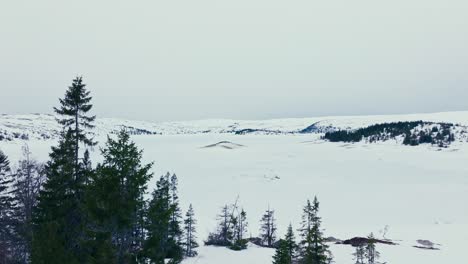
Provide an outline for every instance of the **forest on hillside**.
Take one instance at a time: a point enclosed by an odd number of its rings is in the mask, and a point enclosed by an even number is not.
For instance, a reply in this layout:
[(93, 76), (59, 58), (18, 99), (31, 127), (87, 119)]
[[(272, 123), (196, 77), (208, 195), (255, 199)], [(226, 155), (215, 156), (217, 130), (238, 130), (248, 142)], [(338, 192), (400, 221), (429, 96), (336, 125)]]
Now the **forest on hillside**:
[(376, 124), (367, 127), (354, 130), (339, 130), (325, 133), (323, 138), (331, 142), (360, 142), (365, 140), (370, 143), (382, 141), (386, 141), (392, 139), (403, 138), (402, 144), (406, 145), (415, 146), (422, 144), (431, 144), (441, 147), (445, 147), (449, 145), (455, 140), (455, 136), (451, 129), (456, 125), (449, 123), (438, 123), (419, 121), (409, 121), (407, 122), (400, 122)]

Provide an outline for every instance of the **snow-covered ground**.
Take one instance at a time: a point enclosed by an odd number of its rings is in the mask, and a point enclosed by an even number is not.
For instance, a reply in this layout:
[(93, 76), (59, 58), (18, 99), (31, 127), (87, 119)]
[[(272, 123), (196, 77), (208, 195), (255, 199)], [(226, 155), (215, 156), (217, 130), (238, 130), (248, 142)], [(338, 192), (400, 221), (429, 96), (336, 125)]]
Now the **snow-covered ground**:
[[(281, 237), (289, 223), (298, 228), (302, 208), (306, 201), (317, 195), (321, 203), (321, 213), (325, 235), (343, 239), (366, 235), (372, 232), (378, 237), (382, 237), (382, 230), (388, 226), (386, 237), (397, 242), (397, 246), (378, 246), (382, 262), (399, 264), (412, 263), (466, 263), (466, 246), (468, 242), (468, 143), (458, 142), (445, 149), (423, 145), (415, 147), (403, 146), (392, 141), (372, 144), (347, 144), (323, 142), (318, 134), (235, 135), (212, 130), (228, 126), (232, 121), (217, 121), (177, 122), (177, 131), (192, 131), (196, 126), (199, 132), (212, 129), (210, 133), (164, 133), (160, 135), (141, 135), (132, 137), (143, 150), (146, 162), (155, 161), (154, 172), (157, 177), (167, 171), (176, 173), (179, 178), (181, 203), (184, 210), (193, 203), (198, 221), (198, 235), (200, 243), (216, 225), (216, 216), (224, 203), (231, 203), (239, 196), (241, 205), (248, 213), (249, 231), (252, 236), (258, 236), (260, 214), (269, 206), (275, 209)], [(438, 121), (468, 124), (468, 112), (400, 116), (346, 117), (252, 121), (247, 125), (241, 121), (234, 121), (244, 127), (266, 127), (272, 130), (297, 131), (318, 121), (338, 127), (355, 127), (384, 122), (414, 120)], [(184, 261), (184, 264), (228, 264), (271, 263), (272, 250), (251, 246), (247, 251), (235, 252), (223, 248), (199, 247), (199, 257)], [(54, 140), (43, 140), (30, 139), (27, 143), (37, 159), (45, 160)], [(20, 157), (20, 150), (25, 141), (0, 141), (0, 148), (8, 155), (13, 163)], [(352, 263), (352, 247), (343, 245), (332, 245), (331, 249), (338, 264)], [(441, 250), (433, 251), (414, 248), (418, 239), (430, 240), (439, 244)], [(5, 125), (5, 118), (0, 117), (0, 127)], [(155, 186), (156, 178), (149, 184), (150, 190)], [(100, 143), (104, 143), (104, 136), (100, 134), (98, 138)], [(25, 121), (25, 126), (36, 127), (33, 123)], [(127, 121), (132, 126), (136, 127), (135, 122)], [(209, 146), (223, 141), (227, 141), (219, 145)], [(93, 154), (98, 159), (97, 148)], [(115, 119), (108, 127), (115, 126)]]

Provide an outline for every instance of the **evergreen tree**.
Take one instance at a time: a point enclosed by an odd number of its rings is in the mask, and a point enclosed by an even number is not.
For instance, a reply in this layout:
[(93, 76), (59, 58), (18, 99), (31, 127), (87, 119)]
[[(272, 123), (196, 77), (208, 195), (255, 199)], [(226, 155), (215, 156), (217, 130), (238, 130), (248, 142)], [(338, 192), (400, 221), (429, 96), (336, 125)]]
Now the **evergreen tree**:
[(194, 217), (194, 211), (192, 205), (190, 204), (189, 208), (186, 214), (186, 217), (184, 221), (185, 239), (184, 245), (185, 247), (185, 256), (189, 257), (193, 257), (197, 255), (197, 253), (194, 249), (198, 247), (198, 243), (196, 241), (196, 230), (195, 226), (196, 224), (196, 220)]
[(272, 210), (268, 209), (263, 215), (261, 219), (261, 225), (260, 236), (263, 245), (271, 248), (276, 241), (276, 225), (274, 215), (274, 210)]
[(176, 174), (173, 174), (170, 178), (169, 188), (170, 194), (170, 204), (169, 208), (170, 212), (170, 217), (168, 233), (168, 240), (169, 244), (168, 253), (168, 257), (172, 259), (176, 262), (180, 262), (183, 257), (183, 249), (182, 245), (183, 243), (182, 238), (183, 234), (182, 227), (182, 214), (179, 206), (178, 193), (178, 180)]
[(12, 207), (13, 200), (11, 196), (11, 188), (13, 181), (13, 177), (11, 176), (11, 172), (10, 163), (7, 156), (0, 150), (0, 218), (2, 231), (4, 231), (3, 229), (7, 223), (11, 215), (10, 215)]
[(278, 241), (278, 245), (277, 248), (273, 257), (273, 264), (292, 264), (291, 257), (289, 254), (288, 245), (287, 241), (281, 239)]
[(365, 249), (364, 245), (359, 245), (355, 247), (355, 253), (353, 253), (354, 258), (355, 262), (355, 264), (364, 264), (365, 253)]
[(233, 211), (236, 209), (232, 209), (227, 205), (225, 205), (222, 209), (221, 213), (218, 217), (219, 221), (219, 239), (224, 245), (225, 246), (230, 246), (232, 243), (234, 239), (235, 233), (234, 226), (235, 228), (235, 223), (233, 223), (235, 219), (231, 210)]
[(83, 214), (81, 205), (76, 197), (77, 187), (74, 176), (75, 168), (75, 141), (70, 130), (66, 133), (62, 134), (58, 147), (52, 147), (52, 151), (50, 155), (50, 159), (47, 163), (45, 169), (46, 181), (43, 189), (39, 194), (39, 200), (34, 216), (32, 263), (78, 263), (86, 261), (82, 255), (81, 246), (82, 232), (83, 228), (81, 218)]
[(8, 158), (1, 150), (0, 153), (0, 263), (8, 263), (13, 260), (13, 249), (15, 237), (13, 216), (15, 204), (11, 194), (11, 188), (13, 181), (11, 172), (10, 165)]
[(166, 176), (161, 176), (156, 185), (156, 189), (153, 191), (151, 200), (148, 207), (147, 220), (146, 228), (148, 232), (148, 236), (145, 242), (145, 256), (149, 258), (152, 263), (162, 264), (166, 258), (168, 247), (167, 241), (169, 234), (169, 223), (171, 219), (170, 204), (170, 184), (168, 178), (170, 174), (166, 174)]
[(94, 128), (93, 123), (96, 117), (87, 115), (87, 114), (92, 108), (90, 92), (86, 90), (86, 86), (83, 82), (82, 77), (77, 77), (72, 81), (72, 85), (67, 88), (64, 99), (59, 99), (60, 103), (60, 108), (54, 108), (55, 112), (62, 117), (57, 121), (63, 126), (65, 130), (70, 130), (74, 141), (75, 177), (78, 177), (79, 157), (79, 144), (80, 142), (87, 146), (93, 146), (96, 144), (85, 130)]
[[(96, 144), (84, 130), (93, 128), (94, 116), (86, 115), (92, 109), (91, 98), (86, 90), (81, 77), (77, 77), (65, 93), (64, 99), (60, 99), (60, 107), (53, 110), (62, 117), (56, 120), (64, 127), (58, 147), (52, 149), (49, 162), (46, 167), (47, 180), (43, 190), (40, 194), (38, 208), (35, 218), (35, 226), (33, 246), (33, 261), (39, 263), (50, 259), (50, 250), (55, 248), (60, 252), (55, 260), (60, 261), (62, 257), (70, 262), (76, 261), (83, 262), (89, 261), (89, 249), (87, 245), (91, 239), (88, 231), (89, 225), (88, 212), (85, 201), (85, 194), (90, 174), (89, 153), (85, 152), (85, 158), (80, 162), (79, 155), (79, 144), (82, 143), (86, 146), (92, 146)], [(39, 237), (50, 236), (49, 242), (56, 244), (39, 243)], [(58, 203), (53, 205), (54, 200)], [(39, 236), (35, 235), (36, 231)]]
[(247, 241), (244, 236), (247, 232), (247, 227), (248, 225), (246, 213), (243, 208), (238, 215), (239, 216), (232, 218), (232, 223), (234, 227), (234, 241), (232, 247), (231, 245), (231, 249), (235, 250), (239, 250), (246, 249), (247, 247)]
[(208, 239), (205, 241), (205, 245), (209, 245), (222, 246), (228, 247), (232, 246), (235, 238), (235, 228), (237, 224), (237, 220), (233, 215), (233, 214), (237, 207), (235, 204), (230, 206), (226, 205), (221, 208), (221, 213), (217, 215), (218, 225), (216, 231), (208, 235)]
[(245, 238), (244, 236), (247, 232), (248, 223), (247, 220), (246, 212), (242, 209), (238, 217), (239, 221), (237, 229), (237, 240), (239, 241), (244, 239)]
[(278, 244), (274, 257), (273, 255), (273, 264), (290, 264), (294, 263), (295, 259), (297, 245), (296, 244), (292, 226), (290, 224), (284, 239), (279, 239)]
[(376, 241), (374, 236), (372, 232), (368, 237), (368, 241), (364, 249), (364, 255), (367, 262), (367, 264), (375, 264), (380, 255), (381, 254), (377, 251), (375, 246), (376, 242)]
[(287, 245), (289, 259), (290, 263), (293, 263), (297, 256), (296, 252), (298, 247), (298, 245), (296, 244), (296, 240), (291, 223), (288, 227), (286, 235), (284, 240), (286, 241)]
[(237, 204), (237, 199), (235, 203), (231, 205), (226, 205), (222, 207), (221, 213), (217, 216), (218, 220), (218, 226), (216, 231), (209, 234), (208, 238), (205, 242), (205, 245), (211, 245), (228, 247), (233, 250), (242, 250), (246, 248), (248, 240), (245, 237), (247, 230), (248, 225), (246, 212), (243, 209), (239, 211)]
[(183, 257), (183, 249), (179, 238), (174, 231), (181, 228), (177, 224), (180, 223), (179, 215), (175, 212), (180, 210), (177, 203), (172, 203), (175, 201), (174, 196), (177, 192), (177, 188), (174, 184), (175, 182), (168, 172), (165, 176), (161, 176), (157, 183), (157, 186), (152, 195), (152, 199), (149, 204), (148, 211), (146, 228), (148, 233), (144, 248), (145, 248), (145, 256), (149, 258), (152, 263), (162, 264), (166, 259), (170, 259), (172, 263), (179, 263)]
[(141, 165), (142, 153), (131, 140), (128, 133), (123, 130), (118, 133), (116, 140), (109, 137), (105, 148), (101, 150), (104, 161), (97, 166), (96, 173), (92, 175), (92, 180), (87, 195), (88, 207), (95, 226), (92, 231), (94, 237), (100, 241), (105, 246), (95, 245), (94, 254), (96, 258), (108, 255), (112, 253), (115, 263), (134, 263), (140, 257), (145, 234), (142, 229), (144, 219), (145, 203), (143, 196), (146, 190), (148, 181), (152, 175), (150, 171), (152, 164)]
[(325, 243), (323, 237), (321, 229), (321, 219), (318, 215), (319, 203), (316, 197), (315, 197), (312, 205), (308, 199), (307, 204), (304, 208), (302, 219), (302, 226), (300, 230), (301, 239), (300, 246), (300, 263), (305, 264), (324, 264), (329, 263), (330, 259), (328, 251), (328, 247)]
[(176, 174), (173, 174), (170, 178), (170, 204), (171, 216), (169, 224), (169, 239), (174, 241), (180, 244), (182, 239), (181, 215), (181, 211), (179, 206), (178, 193), (177, 189), (178, 187), (178, 180)]

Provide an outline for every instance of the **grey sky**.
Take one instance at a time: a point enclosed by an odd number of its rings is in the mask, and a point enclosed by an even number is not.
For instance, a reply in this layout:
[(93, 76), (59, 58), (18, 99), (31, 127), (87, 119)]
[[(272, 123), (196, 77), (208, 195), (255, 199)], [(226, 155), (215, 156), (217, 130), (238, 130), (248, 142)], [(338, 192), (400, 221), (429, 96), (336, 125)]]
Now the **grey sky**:
[(468, 109), (468, 2), (464, 0), (399, 0), (279, 1), (275, 0), (149, 1), (82, 1), (35, 1), (13, 0), (0, 3), (0, 113), (50, 112), (75, 75), (82, 74), (94, 97), (95, 113), (102, 117), (117, 117), (158, 121), (218, 118), (254, 119), (303, 116), (429, 112)]

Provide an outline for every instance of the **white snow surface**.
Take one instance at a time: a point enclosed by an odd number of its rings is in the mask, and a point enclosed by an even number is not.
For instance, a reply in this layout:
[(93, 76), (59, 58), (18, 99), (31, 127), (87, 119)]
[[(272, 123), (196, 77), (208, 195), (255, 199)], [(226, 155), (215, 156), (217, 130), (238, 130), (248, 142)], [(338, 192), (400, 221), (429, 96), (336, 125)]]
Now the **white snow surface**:
[[(123, 121), (116, 119), (97, 119), (97, 138), (102, 146), (105, 141), (105, 133), (114, 130), (119, 124), (157, 131), (163, 135), (140, 135), (131, 137), (144, 151), (144, 162), (155, 161), (154, 170), (155, 176), (149, 184), (149, 192), (154, 188), (158, 176), (168, 171), (178, 174), (181, 205), (185, 211), (192, 202), (198, 222), (198, 236), (200, 244), (216, 226), (216, 216), (224, 204), (233, 202), (239, 196), (239, 203), (247, 212), (249, 223), (249, 234), (257, 237), (261, 215), (268, 206), (275, 209), (281, 238), (290, 222), (298, 229), (302, 208), (308, 199), (319, 198), (325, 235), (343, 239), (367, 235), (372, 232), (381, 239), (383, 235), (382, 230), (388, 226), (386, 237), (400, 244), (395, 246), (377, 245), (381, 255), (380, 261), (391, 264), (438, 263), (466, 263), (466, 247), (468, 239), (468, 143), (458, 141), (445, 150), (427, 145), (411, 147), (392, 142), (347, 144), (323, 142), (318, 134), (236, 135), (222, 132), (235, 123), (242, 128), (262, 128), (285, 131), (298, 131), (316, 122), (343, 128), (353, 128), (384, 122), (419, 120), (457, 123), (468, 126), (468, 111), (447, 113), (392, 116), (315, 118), (252, 121), (213, 120), (154, 124), (146, 122)], [(273, 250), (250, 245), (246, 251), (236, 252), (223, 248), (201, 246), (198, 257), (185, 260), (183, 264), (262, 264), (271, 263)], [(0, 129), (42, 132), (59, 131), (53, 116), (41, 115), (7, 116), (0, 116)], [(21, 156), (21, 148), (26, 142), (36, 158), (45, 162), (55, 139), (41, 140), (33, 138), (29, 140), (0, 141), (0, 149), (8, 155), (13, 165)], [(331, 248), (337, 264), (352, 264), (353, 247), (333, 244)], [(429, 240), (440, 245), (440, 250), (434, 251), (414, 248), (418, 240)], [(204, 147), (220, 142), (243, 146), (238, 148)], [(92, 153), (96, 162), (100, 160), (98, 147)]]

